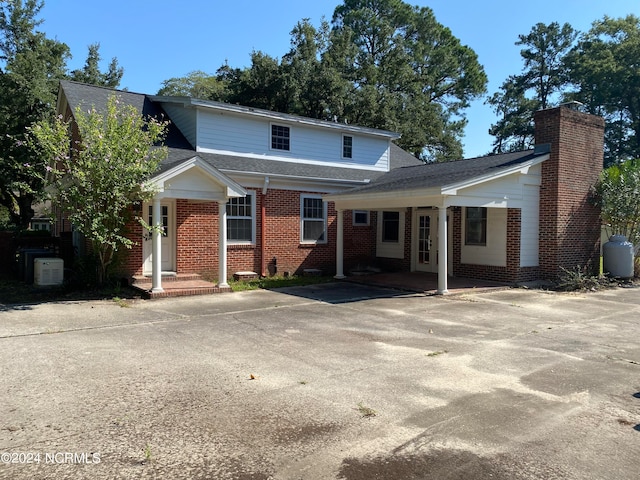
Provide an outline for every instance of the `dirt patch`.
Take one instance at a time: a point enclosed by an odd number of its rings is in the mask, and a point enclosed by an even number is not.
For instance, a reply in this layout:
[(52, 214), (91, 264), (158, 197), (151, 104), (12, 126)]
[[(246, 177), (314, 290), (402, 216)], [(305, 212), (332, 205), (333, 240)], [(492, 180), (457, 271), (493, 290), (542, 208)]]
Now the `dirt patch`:
[(485, 457), (479, 456), (471, 452), (456, 450), (438, 450), (421, 455), (415, 455), (378, 457), (366, 460), (350, 458), (344, 460), (341, 467), (337, 478), (341, 480), (395, 480), (399, 479), (408, 480), (457, 480), (480, 479), (505, 480), (524, 480), (544, 478), (548, 480), (571, 478), (564, 472), (560, 471), (552, 466), (530, 464), (521, 459), (500, 455)]

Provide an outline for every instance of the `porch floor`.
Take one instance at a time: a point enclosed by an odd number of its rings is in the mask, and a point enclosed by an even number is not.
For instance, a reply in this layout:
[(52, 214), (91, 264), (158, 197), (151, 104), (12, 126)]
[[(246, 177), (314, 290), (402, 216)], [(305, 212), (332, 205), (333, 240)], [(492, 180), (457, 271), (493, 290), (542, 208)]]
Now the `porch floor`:
[(164, 291), (160, 292), (152, 292), (152, 278), (147, 276), (134, 276), (132, 280), (131, 287), (140, 292), (143, 297), (149, 299), (182, 296), (203, 295), (216, 293), (231, 292), (231, 287), (218, 287), (217, 284), (204, 280), (200, 275), (194, 274), (172, 274), (168, 275), (162, 274), (162, 287)]
[[(351, 275), (346, 278), (346, 281), (370, 285), (393, 288), (430, 295), (437, 295), (437, 274), (425, 272), (398, 272), (394, 273), (378, 273), (362, 275)], [(454, 277), (448, 277), (447, 288), (448, 294), (458, 294), (473, 291), (510, 288), (512, 284), (500, 283), (486, 280)]]

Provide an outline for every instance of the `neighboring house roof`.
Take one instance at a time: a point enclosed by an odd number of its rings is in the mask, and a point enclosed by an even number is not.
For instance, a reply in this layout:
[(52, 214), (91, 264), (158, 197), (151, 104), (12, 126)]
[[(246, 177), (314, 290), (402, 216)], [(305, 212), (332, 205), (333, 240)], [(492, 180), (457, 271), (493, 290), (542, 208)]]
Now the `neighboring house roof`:
[[(175, 125), (171, 123), (164, 144), (168, 147), (169, 155), (162, 163), (157, 173), (161, 174), (175, 167), (177, 163), (188, 160), (197, 156), (210, 165), (221, 171), (231, 173), (246, 173), (310, 179), (328, 179), (349, 182), (362, 183), (367, 182), (384, 174), (382, 171), (298, 163), (294, 161), (274, 161), (242, 156), (197, 152)], [(328, 122), (279, 113), (207, 101), (194, 100), (184, 97), (160, 97), (118, 90), (68, 81), (61, 81), (60, 87), (65, 96), (60, 95), (59, 99), (64, 98), (72, 110), (79, 106), (88, 108), (93, 106), (99, 111), (105, 109), (110, 96), (116, 93), (124, 103), (134, 106), (142, 115), (148, 115), (158, 118), (169, 118), (158, 102), (176, 102), (197, 105), (201, 104), (214, 108), (228, 108), (295, 121), (305, 121), (309, 123), (361, 133), (382, 135), (391, 138), (398, 138), (397, 134), (380, 130)], [(391, 142), (390, 155), (391, 168), (396, 168), (423, 163)]]

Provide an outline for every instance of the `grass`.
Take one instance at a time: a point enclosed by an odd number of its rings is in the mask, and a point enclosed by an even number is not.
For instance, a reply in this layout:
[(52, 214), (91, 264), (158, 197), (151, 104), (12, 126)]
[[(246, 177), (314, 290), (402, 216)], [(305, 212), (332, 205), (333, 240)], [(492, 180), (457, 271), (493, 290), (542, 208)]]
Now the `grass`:
[(263, 289), (272, 289), (286, 287), (311, 285), (315, 284), (328, 283), (334, 280), (331, 276), (275, 276), (238, 281), (232, 280), (228, 283), (234, 292), (241, 291), (245, 291)]
[(449, 352), (446, 350), (442, 350), (444, 351), (437, 351), (431, 352), (426, 355), (429, 357), (433, 357), (447, 353)]
[(377, 412), (373, 409), (369, 407), (364, 405), (363, 402), (361, 402), (357, 404), (357, 409), (361, 415), (361, 416), (365, 418), (369, 418), (377, 416)]

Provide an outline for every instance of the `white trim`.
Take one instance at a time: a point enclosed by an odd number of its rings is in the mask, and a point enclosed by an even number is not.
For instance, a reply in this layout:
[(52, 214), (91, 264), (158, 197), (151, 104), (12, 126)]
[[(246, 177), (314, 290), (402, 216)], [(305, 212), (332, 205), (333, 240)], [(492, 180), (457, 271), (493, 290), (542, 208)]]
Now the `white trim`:
[[(202, 170), (205, 175), (209, 176), (211, 180), (225, 188), (226, 197), (237, 197), (246, 195), (246, 190), (239, 184), (220, 171), (209, 165), (197, 155), (179, 163), (174, 167), (151, 178), (150, 181), (155, 185), (162, 197), (169, 197), (171, 194), (171, 189), (170, 180), (194, 168)], [(201, 201), (209, 198), (201, 198), (205, 192), (200, 192), (194, 191), (193, 194)], [(180, 191), (180, 198), (189, 198), (186, 191)], [(172, 198), (178, 198), (177, 196)]]
[(224, 112), (231, 112), (256, 117), (269, 118), (276, 122), (307, 125), (317, 127), (356, 133), (362, 135), (385, 137), (392, 139), (396, 139), (400, 138), (400, 134), (385, 130), (357, 126), (344, 123), (333, 122), (266, 110), (219, 102), (186, 97), (148, 96), (153, 102), (178, 104), (184, 107), (197, 107)]
[[(323, 200), (322, 195), (318, 194), (300, 194), (300, 244), (310, 245), (317, 244), (326, 244), (328, 241), (328, 213), (327, 202)], [(323, 213), (323, 219), (324, 239), (316, 241), (308, 240), (304, 240), (303, 236), (305, 219), (304, 214), (304, 199), (318, 199), (322, 201)], [(319, 221), (319, 219), (311, 218), (307, 221)]]
[[(376, 257), (387, 258), (404, 258), (405, 234), (405, 213), (406, 209), (385, 209), (377, 211), (377, 216), (376, 253)], [(399, 212), (398, 237), (398, 242), (382, 241), (383, 227), (383, 212)]]
[(440, 192), (444, 195), (456, 195), (458, 190), (481, 184), (490, 181), (517, 173), (524, 175), (528, 174), (530, 168), (548, 159), (551, 155), (547, 154), (535, 158), (529, 161), (521, 163), (513, 167), (503, 169), (498, 172), (491, 173), (453, 184), (447, 185), (443, 185)]
[[(354, 136), (351, 134), (347, 134), (343, 133), (341, 136), (341, 148), (340, 155), (341, 159), (346, 160), (352, 160), (354, 156)], [(351, 156), (348, 157), (344, 156), (345, 138), (346, 137), (352, 138), (351, 139)]]
[[(238, 157), (239, 159), (246, 158), (284, 162), (296, 164), (302, 164), (322, 166), (334, 168), (344, 168), (358, 170), (368, 170), (374, 172), (387, 172), (390, 152), (386, 148), (387, 159), (383, 160), (382, 156), (376, 160), (376, 164), (350, 163), (352, 162), (337, 161), (313, 160), (295, 157), (294, 155), (282, 156), (275, 155), (274, 152), (284, 152), (291, 153), (291, 151), (273, 149), (269, 149), (271, 154), (239, 153), (236, 151), (198, 147), (197, 151), (203, 153), (207, 153), (227, 156)], [(269, 146), (271, 137), (269, 135)], [(226, 171), (226, 169), (221, 169), (221, 171)], [(261, 173), (259, 172), (250, 172), (253, 173)]]
[[(287, 152), (291, 153), (293, 144), (293, 128), (289, 125), (283, 123), (273, 122), (269, 123), (268, 148), (269, 151), (280, 152)], [(273, 147), (273, 137), (274, 139), (273, 131), (273, 127), (277, 127), (286, 128), (288, 131), (288, 137), (287, 137), (289, 144), (287, 149)]]
[[(366, 210), (352, 210), (352, 226), (357, 226), (361, 227), (370, 225), (370, 211)], [(362, 213), (366, 214), (366, 222), (357, 222), (356, 219), (356, 213)]]
[[(241, 198), (251, 197), (251, 237), (252, 237), (250, 241), (242, 240), (232, 240), (228, 238), (229, 229), (227, 224), (227, 245), (256, 245), (256, 192), (248, 189), (246, 197), (236, 197)], [(245, 219), (248, 217), (234, 216), (227, 214), (227, 221), (234, 219)], [(226, 206), (231, 199), (229, 199), (225, 204), (225, 209), (226, 211)]]

